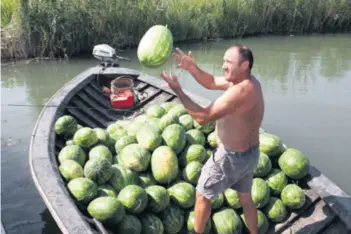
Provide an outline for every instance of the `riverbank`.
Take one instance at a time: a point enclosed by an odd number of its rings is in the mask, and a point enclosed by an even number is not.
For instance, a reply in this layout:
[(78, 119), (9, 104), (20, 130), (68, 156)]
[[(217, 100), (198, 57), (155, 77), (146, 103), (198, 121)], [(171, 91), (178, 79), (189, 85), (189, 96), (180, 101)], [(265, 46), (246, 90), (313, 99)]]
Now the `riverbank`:
[(117, 49), (124, 49), (135, 48), (148, 28), (155, 24), (167, 25), (172, 32), (175, 43), (204, 40), (216, 40), (220, 38), (231, 38), (260, 35), (276, 34), (283, 35), (296, 35), (314, 33), (338, 33), (351, 31), (351, 5), (347, 0), (324, 1), (290, 0), (269, 0), (265, 1), (255, 0), (250, 1), (242, 0), (228, 1), (224, 0), (211, 2), (202, 0), (187, 1), (183, 0), (170, 0), (166, 1), (152, 0), (141, 0), (136, 3), (122, 0), (102, 1), (87, 0), (83, 2), (79, 0), (65, 1), (44, 1), (32, 0), (29, 5), (27, 0), (22, 0), (17, 15), (20, 20), (16, 22), (21, 33), (15, 33), (18, 37), (2, 40), (7, 44), (12, 44), (17, 40), (17, 44), (8, 47), (8, 51), (2, 49), (2, 59), (13, 59), (35, 57), (70, 57), (91, 51), (95, 44), (106, 43)]

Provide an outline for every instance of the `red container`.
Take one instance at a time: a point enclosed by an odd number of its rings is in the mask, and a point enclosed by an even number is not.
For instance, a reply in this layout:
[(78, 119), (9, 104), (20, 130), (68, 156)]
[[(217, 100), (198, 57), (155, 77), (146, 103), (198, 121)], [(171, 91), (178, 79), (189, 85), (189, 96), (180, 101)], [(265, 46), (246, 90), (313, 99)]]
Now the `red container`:
[(111, 100), (111, 104), (113, 108), (129, 108), (133, 106), (134, 104), (134, 97), (133, 92), (129, 89), (127, 89), (122, 92), (111, 94), (110, 98)]

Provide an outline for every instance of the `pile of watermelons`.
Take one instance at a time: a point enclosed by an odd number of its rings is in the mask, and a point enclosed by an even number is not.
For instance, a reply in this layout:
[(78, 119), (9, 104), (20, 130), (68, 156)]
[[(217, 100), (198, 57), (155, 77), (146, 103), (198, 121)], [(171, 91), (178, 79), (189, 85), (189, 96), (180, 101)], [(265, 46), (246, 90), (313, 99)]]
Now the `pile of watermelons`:
[[(182, 104), (168, 102), (149, 107), (144, 114), (130, 120), (119, 120), (104, 129), (81, 126), (72, 116), (64, 115), (56, 121), (55, 127), (58, 138), (67, 139), (65, 147), (59, 152), (58, 159), (60, 172), (67, 184), (68, 189), (73, 199), (92, 217), (102, 222), (105, 227), (116, 233), (148, 233), (153, 234), (172, 233), (187, 233), (192, 231), (194, 226), (194, 208), (196, 193), (195, 189), (202, 167), (210, 156), (212, 151), (219, 143), (214, 134), (215, 122), (201, 126), (189, 115)], [(266, 233), (269, 225), (281, 222), (288, 217), (291, 211), (301, 208), (305, 202), (305, 195), (297, 182), (308, 174), (309, 160), (299, 151), (292, 148), (286, 148), (279, 137), (266, 133), (260, 133), (260, 158), (255, 173), (252, 189), (252, 197), (258, 209), (259, 225), (260, 233)], [(228, 189), (211, 201), (212, 207), (211, 217), (206, 226), (206, 233), (245, 233), (247, 229), (241, 205), (236, 190)]]

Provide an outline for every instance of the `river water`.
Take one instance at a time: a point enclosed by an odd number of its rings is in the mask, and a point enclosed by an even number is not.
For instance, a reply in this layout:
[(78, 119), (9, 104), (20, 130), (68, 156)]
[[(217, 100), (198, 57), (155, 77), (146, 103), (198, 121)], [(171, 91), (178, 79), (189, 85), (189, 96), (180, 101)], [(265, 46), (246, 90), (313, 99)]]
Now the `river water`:
[[(233, 44), (245, 44), (252, 48), (255, 59), (253, 73), (261, 82), (264, 91), (266, 106), (263, 128), (281, 137), (288, 146), (296, 148), (305, 153), (312, 163), (351, 196), (351, 185), (349, 181), (351, 158), (349, 147), (351, 127), (351, 54), (351, 35), (315, 35), (310, 36), (264, 37), (178, 45), (185, 51), (192, 50), (198, 64), (203, 69), (217, 75), (222, 75), (221, 67), (225, 50)], [(1, 218), (8, 233), (60, 233), (56, 225), (41, 199), (32, 181), (28, 163), (28, 149), (32, 131), (42, 107), (59, 88), (83, 70), (95, 65), (99, 62), (91, 56), (87, 59), (75, 59), (59, 61), (21, 62), (14, 64), (2, 64), (1, 91), (1, 195)], [(172, 59), (168, 60), (160, 69), (147, 69), (139, 65), (136, 55), (136, 50), (123, 52), (120, 55), (132, 58), (132, 62), (122, 62), (123, 66), (147, 72), (158, 77), (162, 70), (176, 72), (185, 88), (209, 99), (215, 99), (222, 92), (205, 90), (187, 73), (176, 69)], [(9, 104), (23, 105), (25, 106), (9, 106)]]

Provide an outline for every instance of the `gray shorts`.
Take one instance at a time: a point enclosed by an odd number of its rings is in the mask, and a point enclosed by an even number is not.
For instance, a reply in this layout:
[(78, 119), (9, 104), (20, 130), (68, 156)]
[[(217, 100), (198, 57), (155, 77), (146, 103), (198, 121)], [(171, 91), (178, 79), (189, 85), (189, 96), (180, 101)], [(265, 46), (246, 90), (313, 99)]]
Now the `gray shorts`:
[(216, 149), (214, 151), (203, 167), (198, 182), (196, 189), (200, 194), (208, 199), (211, 199), (228, 188), (232, 188), (238, 192), (250, 192), (253, 178), (253, 172), (257, 165), (259, 157), (259, 146), (258, 144), (251, 147), (246, 152), (235, 152), (225, 149), (222, 144)]

